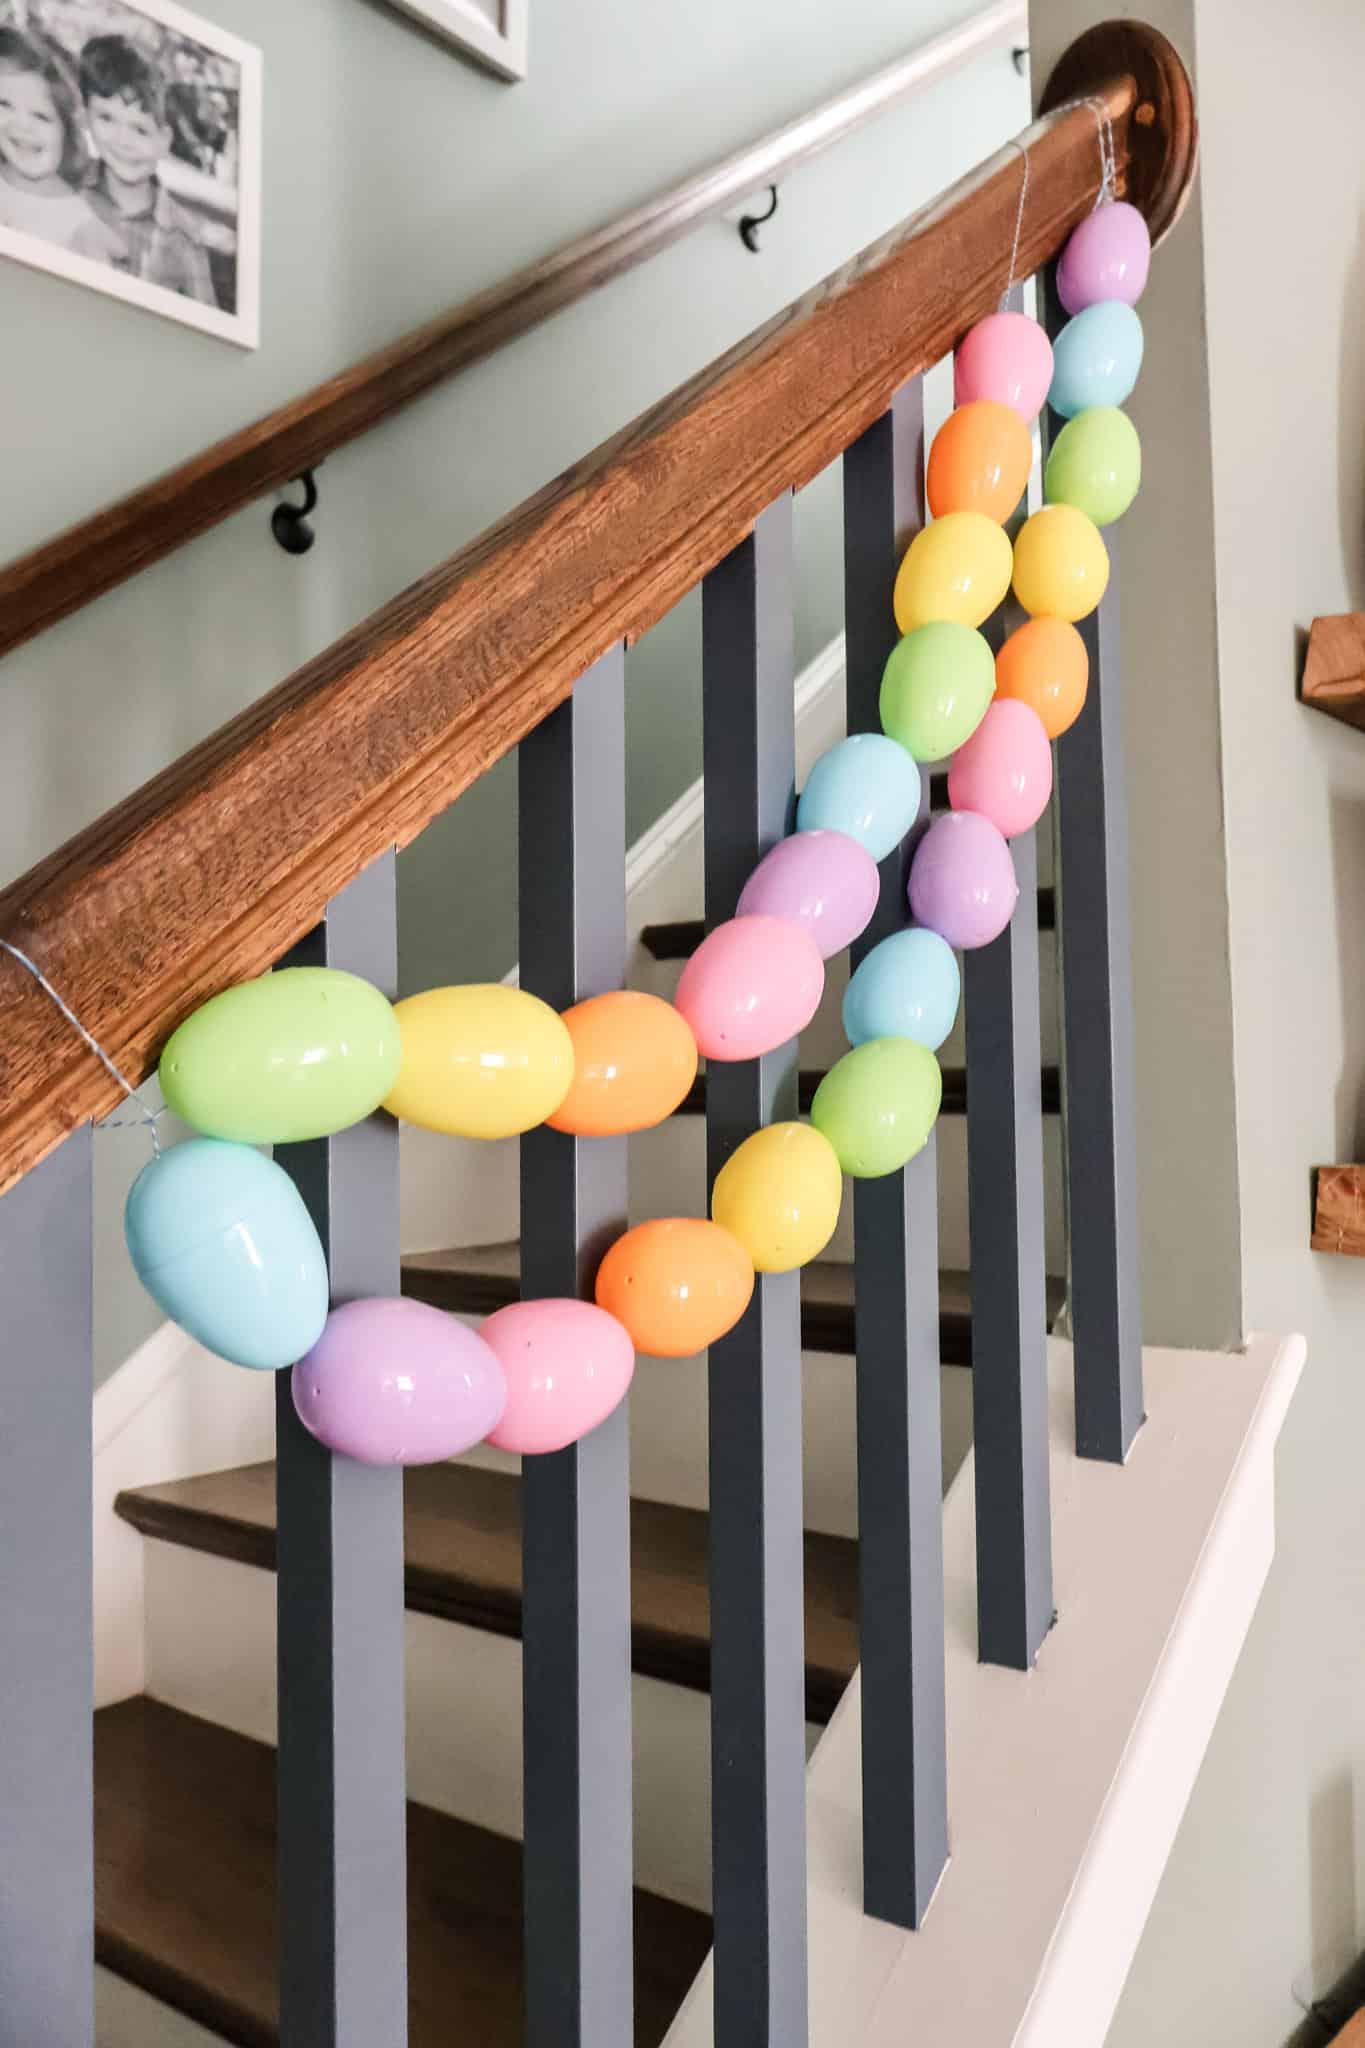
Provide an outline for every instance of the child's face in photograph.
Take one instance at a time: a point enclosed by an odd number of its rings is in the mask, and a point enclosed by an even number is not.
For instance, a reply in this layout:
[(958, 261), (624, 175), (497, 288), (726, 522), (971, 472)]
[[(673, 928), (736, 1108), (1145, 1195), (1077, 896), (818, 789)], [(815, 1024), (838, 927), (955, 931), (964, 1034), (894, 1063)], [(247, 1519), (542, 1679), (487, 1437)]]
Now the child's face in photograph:
[(64, 125), (48, 84), (39, 73), (0, 69), (0, 158), (20, 177), (35, 182), (60, 174), (65, 144)]
[(171, 132), (168, 126), (158, 122), (147, 108), (120, 96), (93, 96), (87, 103), (92, 145), (111, 176), (127, 184), (140, 184), (152, 177), (160, 160), (169, 152)]

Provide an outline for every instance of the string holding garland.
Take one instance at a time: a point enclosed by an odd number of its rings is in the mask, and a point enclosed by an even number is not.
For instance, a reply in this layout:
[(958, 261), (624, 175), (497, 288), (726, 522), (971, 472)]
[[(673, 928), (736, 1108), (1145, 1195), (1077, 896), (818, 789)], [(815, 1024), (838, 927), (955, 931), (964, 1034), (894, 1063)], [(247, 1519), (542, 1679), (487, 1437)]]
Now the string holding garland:
[[(899, 1172), (928, 1141), (942, 1102), (938, 1052), (957, 1020), (961, 984), (956, 952), (991, 943), (1006, 929), (1019, 895), (1009, 841), (1035, 826), (1052, 793), (1052, 749), (1084, 708), (1089, 662), (1076, 624), (1101, 602), (1110, 568), (1100, 528), (1123, 516), (1140, 486), (1139, 437), (1122, 409), (1142, 365), (1142, 326), (1134, 308), (1146, 284), (1151, 245), (1141, 213), (1114, 197), (1113, 135), (1097, 108), (1102, 197), (1069, 239), (1057, 265), (1057, 291), (1069, 318), (1052, 346), (1038, 322), (1003, 307), (971, 328), (955, 354), (955, 408), (936, 436), (925, 467), (929, 522), (909, 544), (892, 600), (901, 636), (887, 662), (880, 695), (881, 731), (842, 739), (813, 766), (797, 805), (795, 832), (769, 851), (744, 886), (733, 919), (710, 932), (684, 967), (673, 1004), (637, 991), (609, 992), (559, 1014), (528, 992), (499, 985), (435, 989), (392, 1005), (366, 981), (331, 968), (287, 968), (215, 996), (173, 1033), (159, 1063), (165, 1105), (202, 1135), (163, 1151), (157, 1118), (25, 953), (0, 942), (35, 977), (149, 1122), (155, 1153), (129, 1193), (124, 1226), (133, 1267), (160, 1308), (214, 1353), (246, 1367), (293, 1370), (293, 1402), (304, 1424), (334, 1450), (376, 1464), (444, 1460), (482, 1441), (531, 1455), (562, 1448), (599, 1424), (627, 1392), (637, 1353), (683, 1357), (706, 1349), (746, 1312), (759, 1273), (787, 1271), (819, 1257), (836, 1229), (844, 1179)], [(850, 978), (841, 1013), (850, 1046), (818, 1086), (807, 1122), (777, 1122), (745, 1139), (716, 1177), (709, 1218), (663, 1218), (626, 1231), (601, 1261), (594, 1299), (517, 1302), (474, 1329), (409, 1299), (356, 1301), (330, 1311), (323, 1246), (291, 1178), (256, 1146), (330, 1137), (381, 1109), (433, 1131), (493, 1140), (546, 1123), (584, 1139), (642, 1131), (665, 1121), (689, 1092), (699, 1061), (752, 1059), (787, 1042), (810, 1023), (824, 995), (825, 964), (864, 932), (879, 901), (878, 866), (918, 821), (927, 765), (948, 760), (949, 809), (923, 830), (909, 866), (906, 926), (870, 949)], [(1008, 535), (1032, 468), (1032, 426), (1045, 401), (1064, 422), (1044, 465), (1044, 505)], [(994, 655), (981, 629), (1011, 589), (1027, 617)], [(1024, 159), (1007, 296), (1024, 224), (1029, 158)]]

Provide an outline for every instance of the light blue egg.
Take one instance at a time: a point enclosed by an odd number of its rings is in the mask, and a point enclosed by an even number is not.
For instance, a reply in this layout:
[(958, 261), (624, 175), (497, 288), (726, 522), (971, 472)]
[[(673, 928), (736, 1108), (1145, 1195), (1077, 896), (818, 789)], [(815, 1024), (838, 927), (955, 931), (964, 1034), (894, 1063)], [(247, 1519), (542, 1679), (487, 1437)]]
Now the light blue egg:
[(797, 806), (797, 831), (836, 830), (857, 841), (879, 862), (904, 838), (917, 818), (921, 797), (920, 770), (903, 746), (881, 734), (858, 734), (839, 742), (815, 762)]
[(130, 1191), (125, 1210), (125, 1234), (131, 1260), (141, 1282), (167, 1316), (208, 1349), (236, 1364), (273, 1371), (291, 1365), (310, 1350), (322, 1333), (328, 1310), (328, 1269), (318, 1234), (294, 1183), (280, 1166), (247, 1145), (197, 1138), (170, 1149), (143, 1169)]
[(936, 1052), (953, 1028), (960, 1000), (960, 971), (952, 948), (937, 933), (922, 927), (894, 933), (870, 950), (852, 975), (841, 1008), (845, 1033), (853, 1046), (881, 1038), (908, 1038)]
[(1144, 339), (1140, 317), (1130, 305), (1114, 299), (1093, 304), (1071, 319), (1054, 341), (1053, 376), (1047, 399), (1054, 411), (1069, 418), (1091, 407), (1121, 407), (1137, 383), (1143, 357)]

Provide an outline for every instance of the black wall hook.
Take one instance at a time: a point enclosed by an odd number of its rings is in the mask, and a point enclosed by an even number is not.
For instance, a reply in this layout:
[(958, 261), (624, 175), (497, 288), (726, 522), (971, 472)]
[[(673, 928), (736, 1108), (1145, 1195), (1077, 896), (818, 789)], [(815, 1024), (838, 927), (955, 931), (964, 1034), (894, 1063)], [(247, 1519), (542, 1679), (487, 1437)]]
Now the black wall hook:
[(317, 537), (308, 517), (317, 507), (319, 497), (314, 470), (310, 469), (303, 472), (298, 481), (305, 492), (302, 505), (280, 504), (273, 510), (271, 518), (272, 533), (280, 546), (291, 555), (302, 555), (312, 548)]
[(1013, 47), (1011, 54), (1015, 70), (1018, 75), (1023, 76), (1027, 67), (1030, 51), (1028, 45)]
[(745, 214), (739, 221), (739, 234), (745, 245), (751, 252), (760, 253), (758, 230), (761, 225), (772, 219), (778, 209), (778, 187), (774, 184), (769, 187), (770, 203), (766, 212), (759, 215)]

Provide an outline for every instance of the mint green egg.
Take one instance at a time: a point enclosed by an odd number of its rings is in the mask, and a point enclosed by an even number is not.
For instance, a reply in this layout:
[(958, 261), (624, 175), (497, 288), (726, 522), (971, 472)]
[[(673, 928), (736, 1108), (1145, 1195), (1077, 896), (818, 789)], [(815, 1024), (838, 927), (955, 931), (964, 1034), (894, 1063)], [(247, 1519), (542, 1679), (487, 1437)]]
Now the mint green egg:
[(890, 1037), (870, 1040), (846, 1053), (820, 1082), (811, 1107), (811, 1121), (833, 1147), (844, 1173), (855, 1178), (876, 1178), (899, 1170), (924, 1147), (935, 1123), (941, 1103), (942, 1077), (935, 1054), (909, 1038)]
[(1126, 414), (1116, 407), (1102, 406), (1086, 409), (1070, 419), (1052, 444), (1045, 470), (1045, 492), (1048, 503), (1068, 504), (1083, 513), (1097, 526), (1105, 526), (1121, 518), (1135, 499), (1141, 482), (1141, 446), (1137, 430)]
[(990, 704), (995, 686), (994, 657), (982, 633), (959, 622), (935, 621), (917, 626), (897, 643), (887, 661), (880, 692), (880, 716), (884, 732), (903, 746), (918, 763), (945, 760), (973, 734)]
[(379, 990), (361, 978), (332, 968), (285, 968), (224, 991), (191, 1015), (171, 1036), (160, 1059), (159, 1078), (165, 1102), (173, 1112), (206, 1136), (249, 1144), (297, 1142), (331, 1135), (363, 1120), (387, 1097), (398, 1077), (402, 1040), (393, 1007)]

